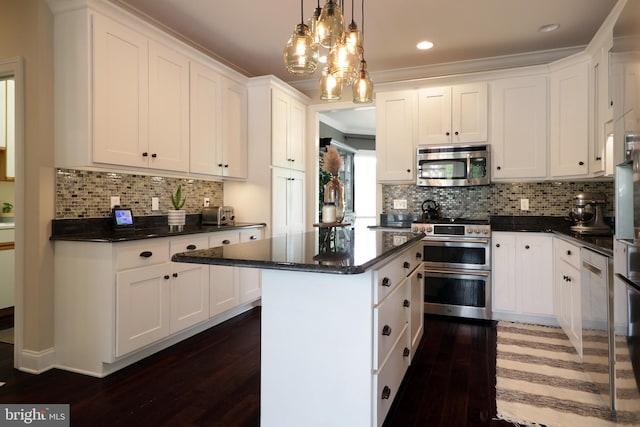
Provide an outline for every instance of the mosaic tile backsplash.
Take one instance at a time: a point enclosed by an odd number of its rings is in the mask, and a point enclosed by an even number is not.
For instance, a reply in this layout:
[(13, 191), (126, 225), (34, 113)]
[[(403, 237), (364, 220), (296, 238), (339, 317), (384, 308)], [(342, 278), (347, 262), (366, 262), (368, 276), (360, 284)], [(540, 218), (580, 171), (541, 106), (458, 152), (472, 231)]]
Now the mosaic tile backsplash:
[[(422, 213), (421, 206), (424, 200), (433, 199), (440, 205), (440, 214), (444, 217), (456, 217), (486, 219), (490, 216), (500, 215), (515, 216), (565, 216), (570, 212), (575, 194), (582, 192), (600, 192), (606, 195), (607, 203), (603, 212), (605, 216), (614, 216), (614, 202), (615, 190), (613, 181), (583, 182), (564, 182), (510, 183), (495, 183), (485, 186), (457, 187), (419, 187), (415, 185), (383, 185), (383, 213), (392, 214)], [(393, 209), (393, 199), (407, 199), (407, 210)], [(520, 211), (520, 199), (529, 199), (529, 211)]]
[[(119, 196), (121, 206), (131, 207), (135, 216), (166, 215), (168, 210), (173, 208), (171, 204), (171, 195), (181, 184), (183, 196), (187, 198), (184, 208), (189, 215), (202, 212), (203, 201), (205, 197), (210, 198), (210, 206), (221, 206), (223, 202), (223, 183), (219, 182), (191, 179), (171, 178), (156, 176), (134, 175), (119, 173), (61, 169), (56, 170), (56, 219), (91, 218), (109, 217), (111, 212), (110, 207), (110, 196)], [(159, 211), (152, 211), (151, 197), (159, 197)]]

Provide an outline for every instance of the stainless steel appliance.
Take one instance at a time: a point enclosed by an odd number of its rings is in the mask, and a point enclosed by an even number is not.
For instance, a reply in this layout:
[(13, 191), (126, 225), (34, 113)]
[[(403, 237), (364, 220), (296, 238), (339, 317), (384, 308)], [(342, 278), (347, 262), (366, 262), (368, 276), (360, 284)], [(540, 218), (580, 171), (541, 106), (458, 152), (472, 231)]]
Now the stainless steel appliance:
[(412, 230), (425, 233), (423, 240), (423, 283), (425, 292), (424, 301), (424, 309), (426, 313), (481, 319), (491, 319), (491, 230), (488, 220), (450, 219), (419, 220), (412, 224)]
[(235, 216), (233, 207), (229, 206), (215, 206), (213, 207), (205, 207), (202, 212), (202, 225), (215, 225), (219, 226), (224, 225), (235, 225)]
[(590, 235), (611, 235), (611, 229), (604, 221), (604, 217), (602, 211), (606, 203), (606, 195), (602, 193), (592, 192), (580, 192), (574, 198), (573, 207), (569, 215), (576, 223), (570, 227), (571, 230), (581, 234)]
[(421, 146), (417, 150), (417, 186), (461, 186), (484, 185), (490, 184), (490, 147), (486, 144), (480, 145)]

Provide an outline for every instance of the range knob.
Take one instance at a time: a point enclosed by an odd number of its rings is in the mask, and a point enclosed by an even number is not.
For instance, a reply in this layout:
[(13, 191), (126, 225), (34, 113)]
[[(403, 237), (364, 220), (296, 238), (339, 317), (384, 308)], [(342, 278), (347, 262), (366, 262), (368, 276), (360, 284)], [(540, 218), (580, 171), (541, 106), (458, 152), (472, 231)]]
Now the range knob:
[(466, 228), (466, 234), (470, 234), (473, 233), (473, 229), (471, 228)]
[(432, 233), (433, 231), (433, 227), (431, 226), (427, 226), (426, 228), (426, 232), (428, 233)]
[(478, 234), (482, 231), (478, 228), (477, 228), (473, 231), (477, 234)]
[(485, 229), (484, 228), (482, 232), (484, 232), (482, 233), (486, 235), (489, 234), (489, 230), (486, 228)]

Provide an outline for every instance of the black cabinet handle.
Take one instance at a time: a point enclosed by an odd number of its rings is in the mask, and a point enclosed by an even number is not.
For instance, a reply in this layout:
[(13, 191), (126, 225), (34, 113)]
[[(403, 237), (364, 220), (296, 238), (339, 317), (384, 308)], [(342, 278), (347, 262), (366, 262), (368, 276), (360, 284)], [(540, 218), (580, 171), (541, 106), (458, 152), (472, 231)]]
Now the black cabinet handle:
[(411, 264), (408, 262), (406, 260), (403, 264), (403, 268), (407, 269), (410, 268)]
[(456, 130), (454, 134), (456, 135), (459, 135), (459, 132), (457, 131)]
[(450, 136), (450, 132), (446, 132), (446, 136)]
[(497, 170), (501, 170), (501, 166), (497, 166)]
[(411, 169), (407, 169), (406, 172), (409, 173), (411, 172)]
[(578, 164), (581, 166), (585, 165), (584, 164), (583, 160), (582, 162), (581, 160)]
[(497, 242), (496, 247), (499, 248), (500, 246), (499, 242), (498, 244)]
[(164, 278), (165, 280), (169, 280), (170, 278), (170, 276), (169, 275), (165, 275)]
[(571, 250), (567, 250), (566, 254), (569, 256), (573, 254), (572, 253)]
[(196, 245), (195, 244), (191, 244), (187, 246), (186, 249), (189, 250), (194, 250), (196, 249)]
[(178, 273), (176, 272), (175, 272), (171, 275), (175, 278), (179, 277), (178, 276)]
[(594, 159), (596, 159), (596, 161), (598, 161), (602, 160), (602, 157), (598, 156)]
[(390, 287), (391, 283), (390, 279), (388, 277), (384, 277), (381, 284), (385, 287)]
[(256, 240), (259, 238), (255, 235), (251, 235), (250, 238), (250, 240)]
[(224, 167), (227, 168), (230, 166), (227, 164), (225, 164)]
[(389, 325), (385, 325), (382, 330), (382, 335), (385, 336), (390, 336), (392, 331), (392, 329)]
[(403, 351), (403, 357), (408, 357), (410, 354), (410, 349), (405, 347)]
[(147, 157), (148, 156), (148, 152), (143, 152), (142, 155), (143, 157)]
[(422, 254), (421, 252), (417, 252), (416, 255), (416, 259), (420, 259), (422, 258)]
[(410, 301), (406, 299), (405, 299), (403, 303), (403, 307), (407, 308), (410, 307)]
[(384, 386), (383, 391), (382, 389), (381, 399), (385, 400), (390, 398), (391, 390), (388, 386)]
[(227, 239), (226, 239), (222, 241), (222, 244), (227, 245), (231, 243), (231, 241)]
[(156, 153), (152, 153), (151, 157), (153, 158), (157, 158), (157, 154)]
[(139, 256), (141, 257), (148, 258), (152, 256), (152, 252), (150, 251), (145, 251), (141, 252)]
[(529, 245), (525, 245), (525, 249), (530, 249), (530, 246)]
[(219, 162), (218, 167), (222, 167), (223, 165), (224, 164), (220, 163)]
[(418, 279), (421, 279), (419, 280), (423, 279), (423, 275), (422, 273), (418, 273), (417, 275)]

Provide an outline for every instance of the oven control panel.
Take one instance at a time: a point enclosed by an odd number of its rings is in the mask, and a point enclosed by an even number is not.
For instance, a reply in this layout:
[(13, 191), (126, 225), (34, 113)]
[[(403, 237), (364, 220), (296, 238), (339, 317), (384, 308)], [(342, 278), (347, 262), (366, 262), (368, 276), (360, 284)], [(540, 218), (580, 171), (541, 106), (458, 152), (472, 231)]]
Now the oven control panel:
[(489, 237), (491, 232), (491, 227), (487, 224), (441, 224), (419, 223), (413, 223), (410, 229), (414, 232), (421, 232), (428, 236), (441, 236), (445, 237), (450, 236), (485, 237)]

